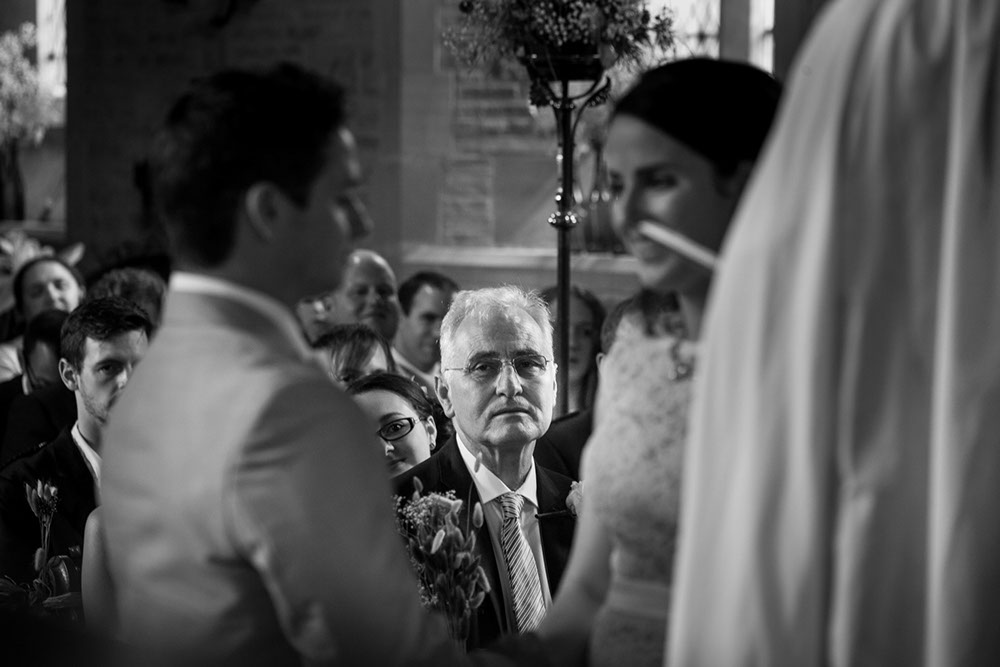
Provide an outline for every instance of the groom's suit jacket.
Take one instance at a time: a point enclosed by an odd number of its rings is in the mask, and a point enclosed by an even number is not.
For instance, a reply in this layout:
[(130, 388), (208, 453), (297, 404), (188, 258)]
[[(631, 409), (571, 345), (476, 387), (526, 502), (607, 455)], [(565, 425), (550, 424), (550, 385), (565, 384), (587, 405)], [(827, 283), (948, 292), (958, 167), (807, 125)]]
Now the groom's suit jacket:
[(11, 461), (0, 470), (0, 575), (10, 576), (17, 581), (30, 582), (35, 576), (33, 561), (35, 550), (41, 546), (38, 518), (31, 511), (24, 488), (26, 483), (35, 488), (39, 480), (53, 484), (58, 490), (57, 508), (51, 525), (49, 556), (70, 555), (73, 547), (82, 547), (85, 524), (90, 513), (96, 506), (94, 479), (81, 452), (73, 440), (69, 428), (64, 428), (54, 440)]
[[(573, 480), (563, 475), (536, 465), (537, 493), (541, 545), (550, 594), (554, 597), (567, 563), (576, 522), (565, 503)], [(424, 493), (454, 491), (457, 499), (464, 501), (460, 525), (466, 525), (466, 513), (480, 499), (471, 475), (459, 451), (456, 437), (452, 436), (444, 447), (427, 460), (396, 477), (394, 481), (396, 493), (404, 498), (412, 496), (414, 489), (413, 479), (420, 478)], [(481, 562), (492, 589), (474, 618), (467, 646), (470, 650), (485, 646), (502, 636), (516, 632), (507, 618), (496, 555), (493, 548), (486, 521), (476, 535), (476, 548), (481, 558)]]
[(213, 665), (373, 664), (388, 665), (447, 663), (438, 652), (451, 650), (444, 621), (423, 611), (387, 500), (391, 490), (374, 427), (346, 394), (335, 388), (296, 336), (294, 319), (273, 301), (254, 302), (220, 286), (214, 294), (205, 280), (183, 274), (187, 281), (179, 291), (176, 274), (167, 299), (162, 325), (111, 414), (103, 440), (101, 527), (117, 635), (130, 645), (166, 652), (189, 652)]

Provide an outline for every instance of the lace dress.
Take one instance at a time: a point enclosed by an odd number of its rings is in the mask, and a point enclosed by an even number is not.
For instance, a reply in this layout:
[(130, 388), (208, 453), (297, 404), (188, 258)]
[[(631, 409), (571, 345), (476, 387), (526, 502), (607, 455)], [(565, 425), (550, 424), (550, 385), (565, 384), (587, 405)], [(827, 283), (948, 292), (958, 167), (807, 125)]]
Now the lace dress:
[(683, 447), (691, 390), (690, 376), (677, 378), (678, 360), (693, 361), (693, 345), (671, 337), (654, 339), (639, 337), (617, 343), (603, 366), (597, 406), (595, 429), (584, 454), (583, 475), (588, 510), (595, 512), (612, 537), (611, 582), (608, 595), (598, 614), (591, 634), (589, 659), (591, 666), (661, 666), (663, 661), (679, 506)]

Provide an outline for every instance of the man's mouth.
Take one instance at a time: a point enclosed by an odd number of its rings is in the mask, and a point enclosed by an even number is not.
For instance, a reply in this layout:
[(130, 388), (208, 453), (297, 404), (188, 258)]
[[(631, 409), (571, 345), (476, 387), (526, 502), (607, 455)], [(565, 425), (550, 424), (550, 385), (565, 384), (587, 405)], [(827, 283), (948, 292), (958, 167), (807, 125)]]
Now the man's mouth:
[(492, 416), (500, 416), (508, 414), (529, 414), (529, 409), (522, 407), (510, 407), (508, 408), (502, 408), (494, 412)]

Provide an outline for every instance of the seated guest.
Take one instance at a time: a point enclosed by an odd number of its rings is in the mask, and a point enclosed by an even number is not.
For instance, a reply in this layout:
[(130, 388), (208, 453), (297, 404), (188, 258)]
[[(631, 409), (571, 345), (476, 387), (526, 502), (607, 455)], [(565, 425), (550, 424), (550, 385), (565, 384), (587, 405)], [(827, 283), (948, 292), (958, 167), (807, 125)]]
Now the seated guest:
[[(15, 275), (13, 281), (14, 303), (15, 311), (26, 323), (45, 310), (54, 309), (69, 312), (78, 306), (84, 294), (84, 282), (82, 277), (73, 266), (56, 256), (39, 256), (23, 264)], [(20, 351), (22, 343), (21, 337), (0, 344), (0, 381), (8, 380), (22, 373)]]
[[(562, 389), (568, 397), (568, 409), (566, 414), (588, 410), (592, 407), (597, 390), (598, 374), (596, 357), (600, 350), (600, 334), (605, 316), (605, 309), (599, 299), (589, 291), (574, 285), (570, 287), (569, 310), (568, 375), (569, 386)], [(554, 326), (558, 329), (558, 312), (559, 304), (557, 287), (553, 286), (541, 291), (541, 297), (546, 301), (553, 316)], [(560, 343), (557, 336), (554, 342), (556, 358), (560, 358), (559, 353)]]
[(409, 278), (399, 286), (398, 298), (402, 314), (393, 344), (393, 354), (401, 373), (410, 377), (425, 388), (429, 396), (435, 396), (435, 378), (439, 371), (440, 351), (439, 343), (441, 322), (449, 306), (454, 293), (459, 289), (457, 283), (443, 274), (430, 271), (420, 271)]
[[(25, 373), (0, 384), (0, 437), (4, 433), (11, 405), (17, 397), (24, 396), (44, 387), (61, 383), (58, 369), (60, 329), (68, 313), (58, 310), (46, 310), (34, 317), (27, 325), (24, 335), (21, 362)], [(6, 460), (5, 456), (7, 451), (0, 441), (0, 465)]]
[(75, 395), (79, 417), (73, 427), (64, 429), (56, 439), (12, 461), (0, 471), (0, 572), (18, 581), (29, 581), (34, 577), (33, 555), (40, 544), (38, 521), (27, 502), (24, 485), (34, 486), (40, 481), (55, 485), (58, 490), (58, 505), (51, 529), (50, 555), (65, 554), (73, 547), (82, 545), (86, 519), (95, 506), (101, 471), (100, 430), (107, 421), (109, 410), (125, 387), (135, 365), (146, 351), (151, 324), (139, 309), (122, 298), (90, 300), (69, 315), (62, 329), (60, 371), (61, 380)]
[(320, 350), (324, 368), (337, 385), (344, 388), (352, 381), (371, 373), (380, 371), (396, 373), (397, 368), (388, 342), (372, 328), (364, 324), (344, 324), (336, 326), (317, 341), (313, 347)]
[(457, 434), (438, 453), (394, 479), (396, 493), (405, 498), (412, 495), (418, 478), (425, 492), (453, 492), (465, 502), (460, 523), (466, 525), (468, 511), (477, 501), (482, 503), (485, 521), (477, 532), (476, 546), (492, 590), (474, 615), (467, 648), (480, 647), (503, 635), (533, 631), (543, 616), (561, 580), (576, 524), (565, 503), (573, 480), (535, 465), (532, 454), (536, 440), (549, 426), (556, 395), (555, 367), (552, 358), (552, 328), (547, 307), (539, 297), (510, 286), (457, 293), (444, 319), (441, 334), (442, 367), (437, 394), (447, 416), (453, 419)]
[(111, 270), (105, 273), (92, 284), (87, 295), (88, 299), (112, 296), (119, 296), (137, 305), (147, 316), (154, 328), (158, 326), (166, 290), (166, 284), (162, 277), (152, 270), (136, 267), (125, 267)]
[(361, 323), (370, 326), (388, 341), (393, 341), (399, 324), (400, 308), (397, 296), (397, 281), (391, 266), (381, 255), (373, 251), (360, 249), (352, 252), (348, 258), (341, 286), (333, 294), (333, 319), (339, 323)]
[[(555, 470), (574, 479), (580, 479), (580, 461), (584, 447), (593, 429), (593, 409), (589, 408), (554, 420), (548, 431), (537, 441), (534, 455), (536, 463), (551, 470)], [(675, 295), (650, 292), (645, 292), (640, 295), (629, 298), (617, 304), (603, 321), (600, 332), (600, 351), (595, 354), (595, 367), (600, 373), (615, 341), (626, 328), (641, 327), (646, 313), (652, 314), (658, 320), (677, 315), (679, 307)]]
[(376, 433), (384, 445), (386, 461), (391, 475), (397, 475), (428, 459), (436, 446), (437, 428), (431, 402), (417, 383), (407, 378), (392, 373), (376, 372), (361, 377), (351, 382), (346, 389), (365, 414), (378, 426)]

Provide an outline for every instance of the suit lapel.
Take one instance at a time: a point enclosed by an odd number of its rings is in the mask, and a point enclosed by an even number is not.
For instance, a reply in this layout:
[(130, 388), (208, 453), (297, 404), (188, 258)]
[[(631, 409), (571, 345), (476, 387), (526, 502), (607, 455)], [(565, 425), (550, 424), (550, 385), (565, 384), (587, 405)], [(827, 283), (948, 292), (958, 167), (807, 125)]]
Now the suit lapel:
[(550, 586), (550, 594), (554, 596), (561, 581), (568, 559), (575, 527), (575, 519), (568, 511), (565, 501), (569, 493), (569, 484), (560, 482), (544, 468), (536, 466), (537, 490), (539, 513), (542, 517), (538, 519), (542, 550), (546, 571)]
[[(464, 502), (461, 517), (462, 525), (471, 525), (471, 519), (469, 515), (475, 503), (480, 502), (480, 497), (476, 489), (469, 471), (464, 462), (458, 449), (457, 440), (453, 435), (440, 453), (440, 469), (441, 483), (439, 489), (455, 489), (456, 497)], [(501, 587), (499, 569), (486, 521), (476, 532), (476, 549), (480, 556), (480, 563), (490, 582), (491, 590), (487, 597), (493, 609), (497, 625), (501, 633), (507, 632), (506, 616)]]

